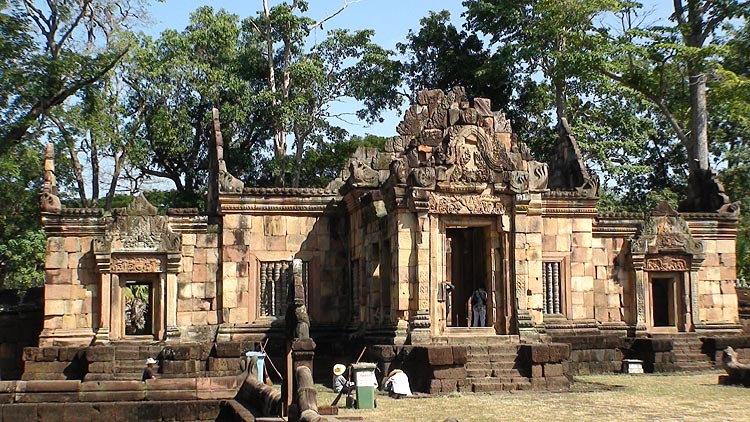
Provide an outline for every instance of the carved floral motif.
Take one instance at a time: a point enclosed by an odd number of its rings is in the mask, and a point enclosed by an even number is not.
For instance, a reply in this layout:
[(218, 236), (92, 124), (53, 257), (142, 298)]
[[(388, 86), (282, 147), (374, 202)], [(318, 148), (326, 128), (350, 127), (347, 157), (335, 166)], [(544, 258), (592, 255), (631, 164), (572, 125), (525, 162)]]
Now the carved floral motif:
[(647, 258), (643, 267), (647, 271), (689, 271), (689, 267), (687, 259), (678, 257), (666, 256), (661, 257)]
[(472, 214), (495, 215), (501, 215), (505, 214), (505, 206), (499, 199), (492, 197), (486, 197), (474, 195), (447, 195), (431, 192), (428, 197), (429, 211), (438, 214)]
[(163, 259), (159, 257), (116, 256), (112, 258), (110, 266), (112, 273), (156, 273), (164, 271)]

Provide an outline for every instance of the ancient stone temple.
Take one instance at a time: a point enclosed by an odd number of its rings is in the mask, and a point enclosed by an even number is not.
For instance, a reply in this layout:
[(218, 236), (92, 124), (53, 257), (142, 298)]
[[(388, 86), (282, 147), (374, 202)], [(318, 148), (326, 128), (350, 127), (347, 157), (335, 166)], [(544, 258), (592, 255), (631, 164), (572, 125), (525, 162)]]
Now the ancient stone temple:
[[(114, 344), (124, 341), (213, 342), (263, 338), (283, 329), (292, 259), (301, 259), (311, 337), (337, 343), (354, 341), (368, 345), (453, 345), (479, 338), (503, 338), (512, 343), (563, 341), (571, 337), (628, 339), (663, 334), (696, 333), (707, 336), (740, 331), (735, 283), (735, 238), (739, 207), (729, 203), (719, 183), (708, 174), (709, 200), (692, 202), (678, 212), (663, 203), (648, 214), (597, 212), (598, 180), (587, 169), (566, 121), (560, 124), (558, 144), (549, 163), (536, 161), (502, 112), (492, 110), (488, 99), (467, 100), (461, 88), (422, 91), (397, 128), (399, 136), (389, 139), (382, 150), (360, 148), (336, 181), (324, 189), (247, 187), (227, 171), (217, 111), (215, 115), (206, 209), (170, 209), (161, 214), (141, 194), (127, 208), (105, 213), (100, 209), (67, 209), (57, 201), (52, 153), (47, 158), (42, 218), (48, 237), (44, 323), (39, 346)], [(469, 308), (471, 295), (481, 286), (487, 291), (485, 325), (474, 326)], [(621, 340), (599, 348), (622, 349)], [(572, 348), (596, 347), (590, 342)]]

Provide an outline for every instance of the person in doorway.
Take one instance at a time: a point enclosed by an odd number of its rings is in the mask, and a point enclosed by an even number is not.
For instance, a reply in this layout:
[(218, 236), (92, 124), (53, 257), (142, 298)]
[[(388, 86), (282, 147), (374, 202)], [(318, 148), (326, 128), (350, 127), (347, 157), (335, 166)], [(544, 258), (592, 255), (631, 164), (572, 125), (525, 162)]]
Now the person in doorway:
[(148, 359), (147, 357), (146, 363), (147, 367), (145, 369), (143, 373), (142, 380), (145, 381), (151, 379), (156, 379), (155, 370), (155, 366), (158, 362), (153, 358), (149, 357)]
[(354, 387), (354, 383), (346, 379), (343, 375), (346, 370), (346, 366), (342, 364), (335, 364), (333, 368), (333, 388), (334, 392), (348, 394)]
[(480, 286), (477, 290), (474, 291), (471, 297), (471, 305), (473, 318), (472, 323), (472, 327), (482, 327), (486, 326), (486, 315), (487, 293), (484, 286)]
[(388, 393), (391, 398), (398, 399), (407, 396), (411, 396), (412, 394), (409, 383), (408, 375), (399, 369), (394, 369), (389, 374), (384, 384), (384, 388)]

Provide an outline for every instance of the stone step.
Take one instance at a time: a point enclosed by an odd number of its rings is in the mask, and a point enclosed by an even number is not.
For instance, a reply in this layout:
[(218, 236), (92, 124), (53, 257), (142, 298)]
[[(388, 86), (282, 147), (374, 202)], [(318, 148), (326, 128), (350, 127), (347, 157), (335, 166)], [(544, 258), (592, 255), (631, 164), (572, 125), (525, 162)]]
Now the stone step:
[(510, 391), (519, 390), (526, 390), (531, 389), (531, 384), (528, 378), (522, 377), (516, 377), (514, 378), (478, 378), (469, 380), (473, 392), (479, 393), (484, 392)]

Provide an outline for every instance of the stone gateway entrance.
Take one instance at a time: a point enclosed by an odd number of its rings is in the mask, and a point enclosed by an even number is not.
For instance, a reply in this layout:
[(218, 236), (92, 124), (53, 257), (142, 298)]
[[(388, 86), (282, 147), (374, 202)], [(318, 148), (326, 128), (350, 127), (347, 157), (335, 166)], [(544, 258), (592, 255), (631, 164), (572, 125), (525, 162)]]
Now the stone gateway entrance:
[[(383, 149), (359, 148), (335, 180), (326, 188), (250, 188), (227, 171), (217, 110), (214, 118), (206, 208), (157, 210), (141, 194), (126, 208), (111, 211), (63, 208), (55, 198), (53, 153), (47, 155), (42, 217), (47, 237), (44, 329), (40, 337), (40, 346), (104, 344), (139, 338), (176, 343), (205, 340), (229, 341), (272, 336), (283, 327), (287, 266), (296, 258), (302, 262), (312, 336), (347, 343), (354, 339), (365, 344), (450, 344), (452, 337), (487, 337), (531, 341), (582, 334), (600, 336), (638, 336), (667, 331), (709, 333), (738, 332), (737, 296), (734, 288), (737, 206), (727, 202), (714, 178), (716, 198), (678, 211), (663, 203), (648, 214), (598, 212), (598, 180), (586, 167), (574, 137), (563, 120), (550, 161), (538, 162), (502, 112), (493, 110), (487, 98), (468, 99), (461, 87), (448, 91), (422, 90)], [(487, 289), (486, 327), (470, 327), (469, 298), (480, 285)]]

